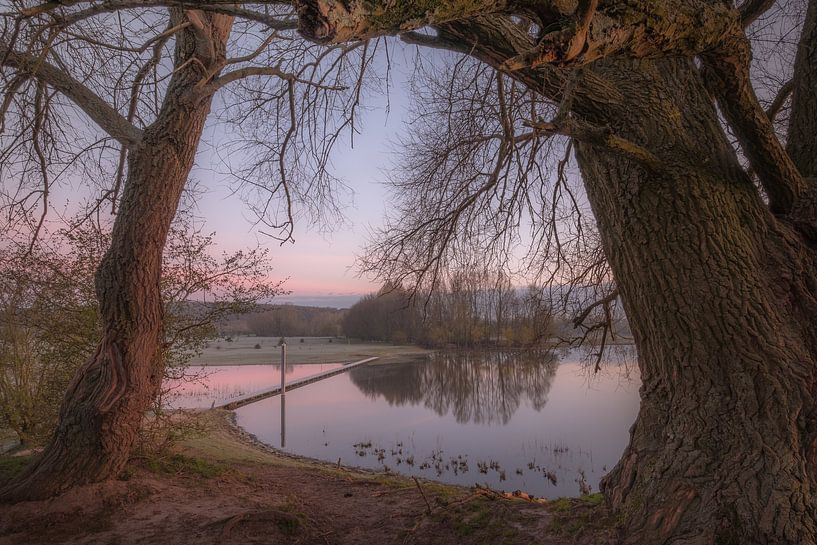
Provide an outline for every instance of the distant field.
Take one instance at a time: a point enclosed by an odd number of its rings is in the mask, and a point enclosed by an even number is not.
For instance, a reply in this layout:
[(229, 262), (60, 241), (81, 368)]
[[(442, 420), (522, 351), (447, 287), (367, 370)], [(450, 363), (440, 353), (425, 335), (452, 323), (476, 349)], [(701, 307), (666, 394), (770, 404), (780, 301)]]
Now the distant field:
[[(331, 343), (328, 337), (287, 337), (287, 362), (292, 364), (351, 362), (373, 356), (378, 356), (384, 359), (398, 358), (402, 359), (421, 356), (431, 351), (408, 345), (392, 345), (384, 343), (358, 343), (333, 338)], [(233, 338), (232, 343), (222, 339), (211, 341), (201, 356), (191, 361), (191, 365), (237, 365), (278, 363), (280, 359), (279, 337), (257, 337), (243, 336)], [(254, 348), (258, 344), (262, 348)]]

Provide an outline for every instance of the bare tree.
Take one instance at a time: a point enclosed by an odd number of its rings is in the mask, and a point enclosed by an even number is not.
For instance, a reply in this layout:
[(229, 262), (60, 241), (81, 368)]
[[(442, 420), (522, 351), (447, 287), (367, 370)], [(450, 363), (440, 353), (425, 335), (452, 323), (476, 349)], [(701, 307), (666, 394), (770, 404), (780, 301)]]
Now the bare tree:
[(110, 207), (116, 214), (110, 245), (94, 277), (102, 324), (102, 341), (71, 383), (61, 409), (59, 426), (41, 457), (0, 494), (7, 499), (46, 497), (73, 485), (115, 476), (126, 462), (145, 410), (158, 392), (163, 372), (159, 354), (163, 336), (160, 278), (163, 247), (196, 156), (198, 146), (218, 91), (235, 93), (222, 110), (245, 154), (258, 159), (246, 169), (235, 169), (272, 235), (291, 239), (291, 223), (300, 210), (320, 209), (332, 179), (325, 172), (327, 153), (345, 127), (352, 127), (371, 46), (359, 43), (326, 48), (304, 42), (293, 31), (296, 23), (290, 6), (282, 1), (247, 7), (238, 4), (114, 1), (110, 2), (4, 2), (0, 11), (0, 77), (3, 83), (0, 104), (0, 176), (3, 180), (2, 208), (7, 226), (26, 224), (34, 241), (47, 216), (55, 189), (84, 184), (96, 191), (84, 216), (90, 220)]
[[(301, 32), (322, 43), (336, 43), (397, 33), (414, 43), (472, 56), (551, 102), (551, 113), (532, 110), (526, 124), (535, 133), (569, 136), (605, 254), (636, 340), (642, 381), (640, 412), (623, 458), (602, 483), (608, 504), (620, 513), (626, 543), (812, 543), (817, 541), (817, 331), (813, 317), (817, 311), (815, 149), (817, 145), (816, 72), (817, 0), (792, 4), (802, 23), (792, 64), (783, 67), (782, 87), (759, 100), (752, 79), (752, 46), (745, 27), (785, 24), (774, 1), (712, 2), (704, 0), (618, 1), (476, 0), (467, 2), (360, 0), (298, 0)], [(495, 145), (476, 148), (490, 153), (473, 161), (477, 175), (458, 198), (442, 180), (444, 199), (430, 199), (433, 225), (426, 226), (420, 209), (390, 237), (379, 255), (397, 256), (395, 267), (415, 276), (433, 274), (439, 260), (475, 222), (508, 221), (499, 207), (474, 220), (468, 212), (485, 206), (494, 190), (503, 187), (503, 167), (514, 163), (496, 160), (511, 150), (507, 120)], [(787, 134), (782, 139), (774, 119), (786, 106)], [(513, 177), (511, 187), (531, 182), (529, 176)], [(410, 189), (420, 194), (432, 186), (426, 182)], [(411, 166), (415, 181), (425, 164)], [(463, 157), (466, 175), (473, 164)], [(437, 214), (435, 204), (450, 206)]]
[[(376, 231), (361, 261), (364, 270), (387, 283), (406, 284), (418, 294), (441, 290), (463, 271), (491, 271), (498, 281), (505, 277), (540, 284), (542, 307), (576, 317), (577, 335), (563, 337), (566, 343), (583, 343), (591, 333), (601, 332), (601, 346), (612, 332), (611, 325), (618, 306), (616, 289), (583, 188), (570, 174), (572, 145), (568, 139), (533, 129), (530, 120), (557, 115), (555, 104), (487, 65), (469, 57), (451, 54), (418, 61), (419, 67), (412, 82), (413, 109), (407, 123), (410, 131), (398, 144), (398, 160), (390, 180), (394, 200), (385, 226)], [(604, 309), (595, 301), (606, 301), (606, 312), (595, 312)], [(597, 350), (596, 366), (604, 350)]]
[[(16, 432), (23, 445), (37, 445), (48, 439), (56, 425), (60, 403), (70, 381), (81, 365), (94, 352), (101, 328), (93, 279), (95, 268), (109, 246), (110, 225), (84, 224), (41, 233), (33, 248), (27, 236), (5, 240), (0, 261), (0, 424)], [(258, 303), (281, 293), (280, 282), (271, 281), (268, 250), (253, 247), (215, 256), (213, 234), (204, 234), (187, 210), (181, 212), (174, 221), (164, 250), (161, 285), (164, 321), (164, 336), (160, 353), (164, 363), (164, 378), (193, 380), (196, 374), (188, 372), (187, 363), (203, 349), (208, 339), (214, 336), (217, 323), (230, 315), (254, 312)], [(152, 407), (154, 416), (163, 408), (160, 396)], [(162, 421), (166, 432), (170, 426)]]

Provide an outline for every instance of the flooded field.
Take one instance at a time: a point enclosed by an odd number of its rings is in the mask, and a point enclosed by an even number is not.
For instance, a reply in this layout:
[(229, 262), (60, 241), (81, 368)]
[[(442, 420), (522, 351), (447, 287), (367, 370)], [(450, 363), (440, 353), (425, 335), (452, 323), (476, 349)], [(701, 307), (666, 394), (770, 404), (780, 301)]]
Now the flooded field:
[(343, 464), (425, 477), (463, 485), (485, 484), (506, 491), (523, 490), (542, 497), (574, 496), (598, 489), (599, 479), (613, 466), (623, 451), (638, 408), (638, 382), (618, 364), (591, 378), (575, 353), (569, 353), (560, 358), (550, 353), (526, 354), (503, 352), (476, 353), (456, 352), (400, 363), (370, 364), (288, 393), (284, 398), (274, 397), (237, 410), (239, 424), (264, 442), (288, 452)]
[[(187, 371), (188, 378), (166, 381), (164, 385), (165, 391), (165, 406), (173, 408), (208, 408), (222, 405), (243, 396), (260, 392), (280, 385), (281, 364), (270, 365), (224, 366), (189, 367)], [(328, 364), (288, 364), (285, 371), (287, 382), (341, 367), (342, 363), (330, 363)]]

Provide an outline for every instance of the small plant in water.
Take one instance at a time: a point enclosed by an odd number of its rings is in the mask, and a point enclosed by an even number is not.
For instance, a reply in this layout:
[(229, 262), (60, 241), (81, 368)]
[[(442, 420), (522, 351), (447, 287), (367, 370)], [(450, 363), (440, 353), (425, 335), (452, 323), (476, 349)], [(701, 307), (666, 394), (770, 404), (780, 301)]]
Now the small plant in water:
[(585, 472), (583, 470), (579, 470), (576, 480), (579, 486), (580, 493), (582, 496), (586, 496), (590, 494), (593, 488), (587, 483)]

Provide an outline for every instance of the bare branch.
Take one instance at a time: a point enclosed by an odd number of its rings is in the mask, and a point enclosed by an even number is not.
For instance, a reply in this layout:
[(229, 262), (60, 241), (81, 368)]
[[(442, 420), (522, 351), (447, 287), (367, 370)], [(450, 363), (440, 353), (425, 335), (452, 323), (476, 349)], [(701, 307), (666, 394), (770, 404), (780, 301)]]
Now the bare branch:
[(604, 297), (594, 302), (587, 306), (572, 320), (574, 327), (578, 327), (582, 326), (594, 309), (600, 306), (607, 305), (617, 299), (619, 295), (618, 289), (615, 289)]
[(653, 171), (663, 170), (662, 162), (651, 152), (645, 148), (612, 133), (609, 128), (597, 127), (579, 121), (571, 116), (549, 122), (541, 121), (529, 121), (525, 124), (539, 131), (567, 136), (597, 146), (601, 146), (626, 155)]
[(768, 196), (770, 209), (775, 213), (787, 214), (807, 188), (807, 184), (777, 137), (771, 120), (758, 101), (750, 77), (751, 47), (744, 34), (740, 32), (729, 39), (724, 46), (712, 50), (702, 56), (704, 67), (704, 80), (711, 93), (715, 96), (729, 124), (734, 131), (743, 149)]
[[(57, 2), (47, 2), (35, 7), (21, 10), (21, 15), (28, 17), (33, 17), (47, 13), (55, 18), (55, 24), (66, 27), (85, 19), (106, 13), (137, 8), (164, 7), (177, 7), (181, 9), (195, 9), (235, 16), (243, 19), (260, 23), (274, 30), (294, 30), (298, 28), (298, 21), (294, 18), (283, 18), (279, 15), (239, 7), (235, 2), (221, 2), (214, 0), (203, 2), (190, 2), (175, 0), (110, 0), (94, 4), (85, 0), (65, 0)], [(84, 3), (92, 4), (87, 8), (65, 14), (56, 15), (58, 9), (82, 4)], [(259, 3), (285, 7), (290, 3), (279, 1), (258, 2)]]
[(279, 67), (261, 66), (251, 66), (235, 70), (224, 74), (202, 88), (202, 92), (207, 94), (216, 92), (219, 89), (229, 84), (238, 80), (250, 77), (261, 76), (276, 77), (289, 82), (298, 83), (315, 87), (321, 89), (331, 91), (338, 91), (346, 89), (346, 86), (326, 85), (313, 82), (299, 77), (294, 74), (283, 71)]
[(337, 43), (354, 39), (364, 39), (414, 30), (430, 25), (442, 25), (475, 17), (499, 14), (523, 16), (539, 11), (550, 12), (550, 16), (540, 21), (540, 28), (559, 28), (542, 36), (535, 47), (506, 62), (504, 70), (516, 70), (548, 64), (568, 64), (583, 65), (598, 59), (622, 54), (635, 58), (665, 57), (669, 54), (692, 56), (708, 50), (741, 28), (739, 14), (726, 2), (713, 2), (706, 0), (690, 0), (678, 3), (669, 11), (663, 4), (652, 2), (599, 2), (595, 0), (580, 0), (575, 10), (549, 2), (531, 2), (527, 0), (487, 0), (453, 3), (440, 0), (414, 0), (401, 2), (399, 11), (392, 6), (390, 0), (295, 0), (300, 22), (299, 30), (305, 37), (320, 43)]
[(141, 130), (137, 128), (106, 102), (84, 85), (62, 70), (38, 58), (12, 50), (5, 44), (0, 44), (0, 58), (3, 64), (42, 81), (46, 83), (70, 99), (104, 131), (124, 145), (129, 147), (136, 144), (140, 141), (142, 134)]
[(776, 0), (746, 0), (740, 5), (739, 9), (742, 25), (747, 27), (760, 17), (774, 5)]
[(791, 79), (784, 84), (779, 90), (777, 94), (769, 106), (766, 110), (766, 116), (770, 121), (774, 121), (780, 111), (788, 98), (790, 97), (794, 87), (794, 79)]

